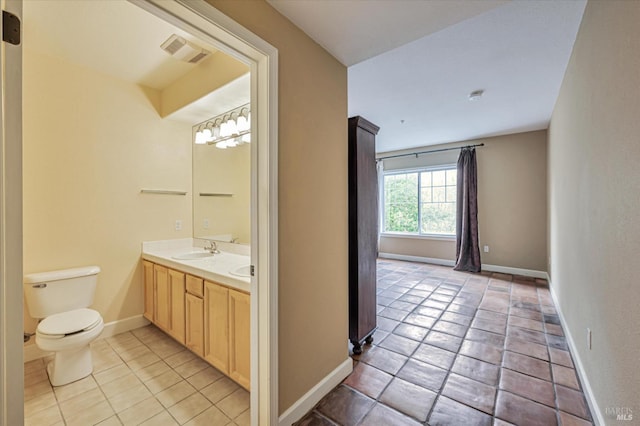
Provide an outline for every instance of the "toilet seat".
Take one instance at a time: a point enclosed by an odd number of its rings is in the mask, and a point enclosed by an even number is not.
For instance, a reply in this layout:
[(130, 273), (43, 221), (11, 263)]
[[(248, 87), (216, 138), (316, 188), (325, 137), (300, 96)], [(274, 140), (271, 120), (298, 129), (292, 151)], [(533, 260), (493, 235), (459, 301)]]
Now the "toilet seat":
[(82, 332), (88, 331), (94, 328), (102, 322), (102, 318), (98, 312), (92, 309), (82, 308), (49, 316), (38, 324), (37, 331), (40, 336), (49, 339), (60, 339), (66, 336)]

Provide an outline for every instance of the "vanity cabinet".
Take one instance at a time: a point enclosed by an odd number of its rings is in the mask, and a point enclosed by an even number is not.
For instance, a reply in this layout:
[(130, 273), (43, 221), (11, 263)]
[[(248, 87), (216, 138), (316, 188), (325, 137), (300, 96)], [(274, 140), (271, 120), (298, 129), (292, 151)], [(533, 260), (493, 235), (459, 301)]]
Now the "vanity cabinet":
[(250, 384), (250, 294), (151, 262), (143, 259), (144, 275), (145, 317), (213, 366), (249, 391)]
[(227, 375), (229, 375), (229, 292), (228, 288), (218, 284), (209, 281), (205, 281), (204, 297), (205, 309), (205, 339), (204, 358), (215, 367)]
[(154, 303), (155, 308), (154, 321), (158, 327), (165, 331), (179, 342), (185, 344), (185, 274), (181, 272), (156, 264), (154, 267), (154, 282), (155, 286)]
[(242, 386), (248, 389), (250, 384), (250, 296), (245, 293), (229, 289), (229, 376)]
[(186, 275), (186, 282), (185, 309), (185, 345), (192, 351), (201, 357), (204, 357), (204, 291), (203, 289), (204, 279), (190, 275)]

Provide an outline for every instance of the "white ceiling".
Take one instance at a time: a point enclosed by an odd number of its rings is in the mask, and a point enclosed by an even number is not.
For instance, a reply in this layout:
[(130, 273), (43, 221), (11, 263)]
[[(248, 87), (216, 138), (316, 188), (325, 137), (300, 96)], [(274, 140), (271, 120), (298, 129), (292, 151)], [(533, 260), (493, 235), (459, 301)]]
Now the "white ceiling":
[(510, 0), (473, 0), (469, 1), (453, 0), (331, 0), (267, 0), (269, 3), (328, 51), (343, 64), (349, 66), (427, 35), (505, 3)]
[[(383, 152), (504, 134), (547, 128), (587, 0), (480, 1), (476, 0), (441, 1), (339, 0), (267, 0), (344, 64), (348, 66), (349, 116), (360, 115), (381, 127), (377, 140), (377, 152)], [(468, 100), (469, 93), (477, 89), (486, 90), (481, 100), (474, 102)]]
[[(160, 45), (172, 34), (177, 34), (212, 52), (216, 52), (215, 48), (125, 0), (72, 0), (38, 1), (24, 1), (24, 46), (49, 55), (63, 58), (71, 62), (126, 81), (158, 90), (162, 90), (197, 66), (175, 59), (161, 49)], [(171, 119), (195, 124), (219, 114), (220, 102), (233, 105), (224, 111), (249, 102), (249, 78), (242, 79), (227, 87), (222, 95), (209, 95), (172, 115)], [(206, 110), (215, 111), (208, 114)], [(237, 100), (231, 100), (235, 95)]]

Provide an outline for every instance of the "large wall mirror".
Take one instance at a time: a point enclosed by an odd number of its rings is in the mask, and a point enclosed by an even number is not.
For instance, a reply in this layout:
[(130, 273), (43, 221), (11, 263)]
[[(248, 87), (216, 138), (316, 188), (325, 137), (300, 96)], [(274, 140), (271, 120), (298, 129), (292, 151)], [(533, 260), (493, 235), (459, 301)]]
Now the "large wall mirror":
[[(251, 241), (250, 179), (251, 175), (250, 118), (250, 76), (247, 74), (221, 87), (209, 95), (208, 105), (211, 116), (193, 127), (193, 238), (203, 238), (247, 244)], [(227, 123), (237, 127), (232, 130), (226, 128)]]
[(191, 140), (193, 158), (192, 169), (193, 237), (246, 244), (251, 242), (251, 193), (251, 183), (250, 70), (247, 65), (199, 40), (189, 39), (188, 34), (180, 33), (167, 40), (164, 45), (175, 54), (192, 56), (182, 59), (189, 64), (177, 63), (181, 66), (192, 67), (186, 74), (161, 92), (157, 110), (162, 117), (192, 125)]

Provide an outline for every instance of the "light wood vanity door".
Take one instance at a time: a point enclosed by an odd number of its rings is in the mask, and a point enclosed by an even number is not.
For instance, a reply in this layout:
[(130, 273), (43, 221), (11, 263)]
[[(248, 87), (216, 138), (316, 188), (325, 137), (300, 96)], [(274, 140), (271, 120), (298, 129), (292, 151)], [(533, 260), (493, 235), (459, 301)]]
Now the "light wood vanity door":
[(168, 332), (170, 331), (171, 294), (169, 283), (168, 269), (160, 265), (154, 264), (154, 280), (155, 294), (154, 301), (155, 313), (154, 311), (155, 324), (162, 329)]
[(170, 334), (178, 341), (183, 344), (185, 343), (185, 273), (169, 269), (168, 272), (171, 292), (170, 309)]
[(154, 264), (143, 259), (144, 290), (144, 317), (153, 323), (154, 319)]
[(229, 340), (228, 327), (228, 288), (209, 281), (205, 281), (205, 295), (204, 299), (205, 309), (205, 339), (204, 358), (215, 367), (225, 374), (229, 375), (229, 349), (228, 344)]
[(229, 376), (239, 384), (248, 390), (250, 387), (250, 295), (230, 289), (229, 294)]
[(191, 294), (187, 293), (186, 296), (185, 309), (186, 319), (185, 344), (188, 348), (201, 357), (204, 357), (204, 300)]

